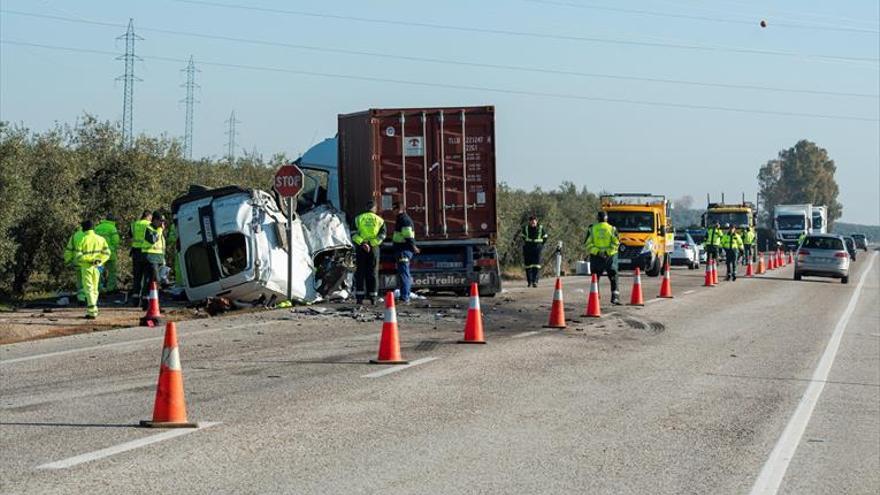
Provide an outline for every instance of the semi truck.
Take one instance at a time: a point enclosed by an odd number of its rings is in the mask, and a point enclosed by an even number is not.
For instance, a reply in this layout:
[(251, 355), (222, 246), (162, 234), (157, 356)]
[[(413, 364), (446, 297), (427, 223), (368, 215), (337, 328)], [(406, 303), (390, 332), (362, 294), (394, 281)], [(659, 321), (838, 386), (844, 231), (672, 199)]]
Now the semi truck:
[(793, 249), (797, 247), (800, 238), (802, 234), (810, 234), (812, 227), (812, 204), (791, 204), (789, 205), (776, 205), (774, 208), (774, 227), (776, 234), (776, 240), (781, 243), (788, 249)]
[(608, 222), (618, 230), (621, 244), (618, 259), (619, 269), (634, 269), (638, 267), (650, 277), (660, 275), (665, 254), (674, 251), (674, 237), (671, 222), (671, 214), (672, 204), (666, 200), (665, 196), (642, 193), (619, 193), (600, 196), (601, 209), (608, 213)]
[(814, 206), (812, 208), (812, 226), (811, 231), (815, 234), (822, 234), (827, 233), (827, 206)]
[(468, 107), (372, 109), (338, 116), (338, 188), (339, 204), (351, 224), (354, 217), (363, 212), (368, 201), (374, 203), (387, 225), (388, 241), (382, 248), (379, 273), (379, 285), (381, 291), (397, 289), (396, 262), (390, 240), (396, 217), (392, 205), (399, 202), (414, 221), (416, 238), (421, 252), (410, 264), (414, 289), (466, 294), (472, 281), (478, 283), (481, 295), (492, 296), (502, 289), (496, 246), (497, 223), (496, 208), (496, 167), (494, 106)]

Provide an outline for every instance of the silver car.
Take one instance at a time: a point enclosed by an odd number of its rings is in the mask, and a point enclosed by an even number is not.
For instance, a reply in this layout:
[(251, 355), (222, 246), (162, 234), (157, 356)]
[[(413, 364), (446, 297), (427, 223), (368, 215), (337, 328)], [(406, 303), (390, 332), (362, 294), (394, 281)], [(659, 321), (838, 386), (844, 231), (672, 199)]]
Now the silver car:
[(804, 276), (812, 276), (840, 278), (842, 283), (847, 284), (849, 279), (850, 256), (845, 245), (843, 237), (832, 234), (814, 234), (806, 237), (798, 249), (794, 269), (794, 280), (800, 280)]

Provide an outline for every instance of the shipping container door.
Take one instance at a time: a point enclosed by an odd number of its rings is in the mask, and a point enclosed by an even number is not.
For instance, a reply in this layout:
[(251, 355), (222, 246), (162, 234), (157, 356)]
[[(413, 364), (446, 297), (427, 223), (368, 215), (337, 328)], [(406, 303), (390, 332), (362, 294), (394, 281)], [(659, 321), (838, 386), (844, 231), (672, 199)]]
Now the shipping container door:
[(408, 212), (416, 224), (416, 235), (424, 235), (426, 215), (430, 208), (426, 200), (427, 164), (425, 129), (423, 121), (423, 114), (400, 112), (393, 115), (387, 115), (374, 120), (378, 128), (373, 131), (377, 139), (375, 159), (382, 161), (376, 169), (379, 176), (375, 178), (379, 192), (379, 213), (389, 222), (389, 238), (392, 229), (395, 215), (392, 209), (393, 203), (398, 201), (405, 204)]

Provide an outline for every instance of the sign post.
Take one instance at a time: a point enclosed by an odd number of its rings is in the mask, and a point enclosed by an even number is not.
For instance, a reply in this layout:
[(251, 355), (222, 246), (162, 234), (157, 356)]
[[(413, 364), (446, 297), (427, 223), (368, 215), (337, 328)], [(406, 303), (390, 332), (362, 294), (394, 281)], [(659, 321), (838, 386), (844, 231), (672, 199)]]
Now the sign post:
[(274, 189), (278, 192), (281, 197), (286, 198), (288, 215), (287, 230), (288, 259), (287, 294), (288, 300), (292, 301), (293, 291), (293, 262), (294, 258), (293, 243), (293, 222), (295, 217), (296, 203), (296, 198), (302, 189), (304, 181), (304, 175), (301, 169), (293, 163), (280, 167), (274, 178)]

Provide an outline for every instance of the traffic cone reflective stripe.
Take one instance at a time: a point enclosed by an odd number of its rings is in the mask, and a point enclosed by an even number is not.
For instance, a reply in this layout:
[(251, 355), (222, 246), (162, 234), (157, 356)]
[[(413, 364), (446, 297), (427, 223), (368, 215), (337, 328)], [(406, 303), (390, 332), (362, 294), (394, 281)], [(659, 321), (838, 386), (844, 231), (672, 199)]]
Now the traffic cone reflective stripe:
[(485, 344), (483, 333), (483, 329), (478, 287), (476, 283), (471, 284), (469, 305), (464, 332), (464, 339), (458, 342), (465, 344)]
[(140, 421), (141, 426), (152, 427), (197, 427), (198, 423), (191, 423), (187, 421), (186, 407), (181, 364), (178, 348), (176, 326), (174, 322), (167, 322), (161, 360), (152, 421)]
[(148, 294), (148, 307), (145, 315), (140, 320), (140, 325), (143, 326), (153, 327), (161, 325), (162, 320), (162, 316), (160, 312), (159, 303), (158, 287), (156, 282), (154, 281), (150, 283), (150, 288)]
[(709, 260), (706, 264), (705, 268), (704, 287), (714, 287), (713, 281), (712, 272), (712, 260)]
[(598, 279), (595, 273), (591, 277), (591, 282), (586, 311), (583, 316), (592, 317), (601, 317), (600, 300), (598, 286)]
[(385, 300), (385, 310), (378, 354), (376, 360), (369, 360), (373, 364), (406, 364), (409, 362), (402, 359), (400, 349), (396, 312), (393, 292), (388, 291), (386, 295)]
[(671, 277), (670, 268), (668, 260), (665, 265), (665, 269), (662, 280), (661, 285), (660, 292), (658, 296), (660, 298), (673, 298), (671, 286)]
[(636, 266), (634, 274), (634, 279), (631, 298), (630, 305), (635, 306), (644, 306), (644, 302), (641, 284), (640, 268)]
[(561, 278), (557, 277), (554, 292), (550, 315), (548, 323), (544, 328), (566, 328), (563, 297), (562, 283)]

